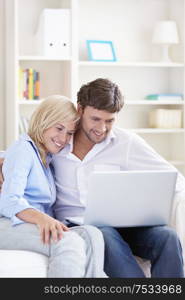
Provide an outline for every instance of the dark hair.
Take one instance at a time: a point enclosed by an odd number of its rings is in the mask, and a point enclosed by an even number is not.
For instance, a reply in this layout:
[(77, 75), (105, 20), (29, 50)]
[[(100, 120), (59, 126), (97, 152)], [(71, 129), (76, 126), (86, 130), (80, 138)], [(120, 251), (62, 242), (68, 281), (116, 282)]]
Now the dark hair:
[(81, 105), (83, 109), (87, 106), (90, 106), (99, 110), (105, 110), (112, 113), (120, 111), (124, 104), (124, 102), (123, 97), (119, 88), (116, 84), (107, 79), (97, 78), (99, 79), (97, 79), (86, 84), (81, 87), (77, 95), (77, 103)]

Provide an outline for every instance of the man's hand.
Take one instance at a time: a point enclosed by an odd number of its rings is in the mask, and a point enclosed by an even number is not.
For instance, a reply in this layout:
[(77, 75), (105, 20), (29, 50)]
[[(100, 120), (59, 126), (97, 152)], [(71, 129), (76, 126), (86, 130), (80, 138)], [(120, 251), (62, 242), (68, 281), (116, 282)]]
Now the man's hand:
[(2, 172), (2, 167), (4, 160), (4, 158), (0, 158), (0, 190), (1, 192), (2, 185), (4, 180)]

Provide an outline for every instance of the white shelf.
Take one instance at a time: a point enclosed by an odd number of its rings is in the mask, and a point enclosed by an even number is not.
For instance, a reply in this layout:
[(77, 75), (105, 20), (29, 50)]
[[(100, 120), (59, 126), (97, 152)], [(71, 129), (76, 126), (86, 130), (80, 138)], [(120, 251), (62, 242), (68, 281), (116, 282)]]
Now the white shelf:
[(20, 61), (71, 61), (71, 58), (54, 57), (41, 56), (19, 56), (18, 59)]
[(80, 61), (79, 64), (79, 66), (90, 66), (88, 67), (92, 66), (96, 66), (119, 67), (184, 67), (184, 63), (167, 63), (147, 61), (145, 63), (144, 61), (138, 62), (108, 62), (98, 61), (100, 62), (94, 61)]
[(184, 105), (184, 101), (183, 100), (175, 101), (170, 101), (154, 100), (125, 100), (125, 105)]
[[(158, 93), (176, 93), (185, 94), (185, 86), (184, 31), (183, 25), (185, 12), (184, 8), (185, 0), (178, 1), (174, 0), (162, 1), (162, 6), (157, 6), (154, 0), (133, 1), (125, 0), (101, 0), (97, 7), (94, 0), (58, 0), (54, 1), (34, 0), (25, 4), (25, 0), (6, 0), (7, 11), (6, 22), (7, 31), (6, 38), (7, 58), (6, 75), (7, 79), (6, 96), (7, 113), (6, 120), (6, 144), (9, 145), (18, 135), (18, 124), (20, 115), (29, 117), (33, 111), (41, 102), (44, 96), (55, 94), (62, 94), (76, 100), (77, 93), (82, 85), (97, 78), (108, 78), (118, 84), (125, 98), (125, 105), (120, 115), (119, 121), (122, 126), (141, 135), (153, 148), (163, 156), (170, 158), (171, 164), (185, 168), (185, 128), (176, 129), (148, 128), (148, 119), (150, 111), (157, 108), (181, 109), (183, 121), (185, 117), (185, 100), (146, 100), (146, 95)], [(54, 8), (71, 8), (71, 53), (68, 58), (36, 55), (34, 39), (34, 33), (41, 9), (48, 7)], [(171, 46), (170, 53), (173, 63), (164, 63), (160, 61), (160, 54), (161, 46), (152, 44), (152, 32), (155, 22), (166, 17), (177, 22), (181, 43)], [(19, 65), (24, 69), (32, 68), (40, 72), (40, 90), (41, 100), (22, 100), (17, 98), (18, 92), (17, 86), (18, 80), (17, 66)], [(87, 37), (101, 40), (103, 36), (113, 41), (117, 61), (113, 62), (99, 61), (89, 61), (86, 43)], [(112, 11), (115, 12), (116, 19), (112, 17)], [(107, 13), (102, 13), (105, 6)], [(152, 15), (152, 20), (149, 19), (148, 15)], [(97, 24), (94, 27), (88, 24)]]
[(178, 129), (167, 129), (151, 128), (129, 128), (129, 130), (134, 131), (136, 133), (143, 134), (141, 133), (153, 134), (158, 133), (156, 134), (161, 133), (184, 133), (185, 131), (185, 129), (182, 128)]

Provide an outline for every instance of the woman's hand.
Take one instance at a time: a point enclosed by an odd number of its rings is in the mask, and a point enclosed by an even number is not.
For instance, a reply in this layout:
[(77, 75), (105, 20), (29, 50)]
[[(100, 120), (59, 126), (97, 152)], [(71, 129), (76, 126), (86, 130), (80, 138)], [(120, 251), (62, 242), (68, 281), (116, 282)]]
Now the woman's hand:
[(48, 244), (50, 243), (50, 238), (55, 242), (61, 240), (63, 233), (63, 231), (69, 231), (69, 228), (66, 226), (61, 222), (45, 214), (42, 214), (38, 219), (37, 224), (39, 228), (40, 233), (43, 243)]
[(53, 218), (48, 215), (37, 210), (36, 209), (28, 208), (16, 214), (17, 217), (24, 221), (29, 223), (36, 224), (38, 227), (40, 232), (41, 238), (44, 244), (49, 244), (51, 240), (51, 239), (55, 242), (59, 241), (62, 237), (64, 231), (69, 231), (69, 228), (66, 226), (61, 222)]

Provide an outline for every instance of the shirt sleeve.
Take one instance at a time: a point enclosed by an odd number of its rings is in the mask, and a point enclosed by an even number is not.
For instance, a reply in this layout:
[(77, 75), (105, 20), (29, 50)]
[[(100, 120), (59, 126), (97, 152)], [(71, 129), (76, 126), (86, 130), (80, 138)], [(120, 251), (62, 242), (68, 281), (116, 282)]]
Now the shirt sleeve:
[(146, 143), (144, 139), (135, 134), (133, 134), (130, 143), (128, 155), (128, 169), (131, 170), (173, 170), (177, 172), (178, 173), (176, 185), (176, 193), (183, 193), (183, 194), (185, 198), (185, 177), (173, 166), (156, 152), (150, 145)]
[(23, 221), (16, 217), (16, 214), (26, 209), (31, 208), (35, 208), (30, 205), (24, 196), (28, 178), (31, 169), (33, 164), (33, 157), (31, 152), (32, 150), (28, 142), (22, 142), (22, 143), (14, 145), (11, 149), (7, 151), (3, 165), (3, 170), (4, 182), (2, 188), (0, 203), (0, 214), (12, 220), (12, 225), (17, 225), (15, 224), (23, 223)]

